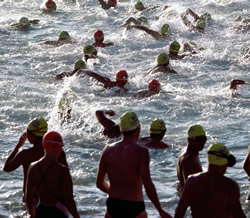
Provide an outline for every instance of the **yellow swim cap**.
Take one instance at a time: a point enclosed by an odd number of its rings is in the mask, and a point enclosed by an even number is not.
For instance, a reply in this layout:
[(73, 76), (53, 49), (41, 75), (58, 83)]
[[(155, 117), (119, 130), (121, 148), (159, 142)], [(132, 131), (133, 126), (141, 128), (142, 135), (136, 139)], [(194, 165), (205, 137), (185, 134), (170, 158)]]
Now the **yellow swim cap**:
[(30, 25), (30, 22), (28, 18), (27, 17), (23, 17), (19, 20), (19, 24), (23, 26), (27, 26)]
[(142, 16), (138, 18), (139, 21), (144, 24), (148, 24), (148, 19), (146, 17)]
[(60, 31), (59, 38), (59, 39), (64, 40), (69, 40), (70, 38), (70, 36), (68, 32), (66, 31), (62, 31), (61, 33)]
[(127, 112), (123, 114), (120, 119), (120, 128), (121, 132), (125, 132), (134, 130), (140, 126), (140, 123), (135, 113), (133, 112)]
[(163, 65), (168, 63), (169, 59), (169, 57), (166, 53), (163, 53), (159, 54), (157, 58), (157, 62), (159, 65)]
[(86, 45), (85, 47), (84, 45), (83, 51), (84, 55), (92, 55), (97, 52), (95, 46), (91, 45)]
[(168, 24), (164, 24), (161, 28), (161, 33), (162, 35), (167, 34), (169, 34), (169, 25)]
[(142, 2), (141, 1), (137, 1), (135, 5), (135, 9), (140, 11), (144, 10), (144, 6)]
[(76, 61), (74, 65), (74, 69), (76, 70), (85, 69), (86, 67), (86, 65), (84, 61), (80, 59)]
[(175, 41), (171, 43), (169, 47), (169, 51), (174, 53), (178, 53), (180, 49), (180, 45), (179, 42)]
[(157, 119), (154, 119), (151, 123), (150, 129), (150, 133), (157, 134), (161, 134), (162, 132), (166, 130), (165, 124), (163, 120), (159, 119), (155, 118)]
[(196, 26), (198, 28), (204, 29), (205, 27), (205, 19), (203, 18), (201, 18), (197, 21)]
[(34, 119), (28, 124), (27, 131), (37, 136), (42, 137), (43, 137), (46, 132), (47, 132), (48, 128), (47, 121), (44, 119), (40, 117), (38, 117)]
[(207, 158), (208, 156), (208, 163), (214, 165), (221, 166), (226, 164), (230, 167), (234, 166), (234, 165), (236, 162), (236, 160), (234, 156), (230, 154), (227, 148), (224, 144), (220, 143), (215, 143), (217, 144), (213, 144), (208, 147)]
[(202, 126), (198, 125), (194, 125), (190, 127), (188, 131), (188, 137), (194, 138), (195, 137), (202, 136), (206, 136), (206, 135), (205, 131), (204, 131)]

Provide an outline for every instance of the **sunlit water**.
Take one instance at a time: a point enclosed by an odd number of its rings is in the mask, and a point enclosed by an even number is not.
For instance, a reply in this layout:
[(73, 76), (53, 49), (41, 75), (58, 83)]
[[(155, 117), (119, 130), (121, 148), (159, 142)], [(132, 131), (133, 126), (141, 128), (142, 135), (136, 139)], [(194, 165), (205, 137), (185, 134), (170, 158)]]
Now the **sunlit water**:
[[(204, 126), (208, 136), (208, 141), (204, 150), (200, 154), (203, 169), (207, 169), (206, 154), (206, 147), (215, 141), (225, 143), (237, 158), (236, 166), (227, 170), (226, 175), (239, 183), (243, 208), (247, 215), (250, 205), (245, 201), (249, 184), (245, 173), (242, 168), (242, 162), (247, 153), (247, 147), (250, 141), (250, 86), (241, 86), (234, 98), (228, 84), (233, 79), (242, 79), (250, 81), (249, 62), (245, 62), (240, 58), (242, 49), (249, 47), (249, 32), (238, 33), (233, 27), (239, 23), (234, 21), (238, 15), (249, 16), (249, 0), (168, 1), (157, 1), (160, 7), (144, 14), (149, 18), (150, 29), (159, 30), (162, 24), (169, 23), (171, 31), (171, 41), (176, 40), (180, 42), (193, 41), (205, 50), (196, 55), (177, 61), (171, 61), (171, 67), (177, 71), (178, 75), (155, 74), (146, 76), (146, 72), (156, 64), (155, 60), (157, 55), (168, 50), (169, 42), (156, 41), (150, 36), (138, 30), (126, 30), (119, 26), (130, 16), (138, 17), (140, 13), (134, 13), (133, 5), (135, 1), (120, 1), (117, 8), (106, 11), (101, 8), (98, 2), (93, 0), (71, 2), (57, 1), (57, 12), (53, 14), (43, 14), (39, 9), (42, 1), (0, 0), (0, 71), (0, 119), (1, 169), (4, 162), (17, 143), (28, 122), (35, 117), (42, 116), (48, 120), (50, 130), (57, 130), (63, 135), (67, 157), (73, 178), (75, 198), (81, 217), (103, 217), (106, 208), (105, 203), (107, 196), (95, 187), (96, 174), (99, 158), (104, 145), (111, 141), (101, 136), (102, 129), (95, 116), (96, 109), (112, 109), (118, 114), (111, 119), (119, 123), (119, 116), (128, 109), (136, 112), (142, 124), (142, 136), (148, 135), (150, 121), (156, 117), (164, 119), (167, 126), (167, 131), (164, 141), (174, 146), (164, 151), (151, 150), (151, 175), (164, 209), (173, 215), (179, 198), (176, 194), (176, 162), (180, 149), (186, 145), (187, 130), (190, 125), (198, 123)], [(98, 29), (102, 29), (105, 35), (105, 41), (114, 41), (114, 46), (98, 49), (99, 58), (94, 66), (93, 61), (88, 62), (89, 69), (115, 80), (115, 73), (122, 69), (128, 70), (129, 78), (129, 92), (118, 96), (111, 90), (103, 90), (102, 85), (87, 77), (79, 78), (74, 77), (59, 81), (54, 79), (55, 75), (64, 71), (71, 71), (75, 61), (83, 57), (82, 46), (93, 42), (93, 33)], [(0, 217), (22, 217), (26, 216), (25, 207), (21, 202), (22, 190), (22, 172), (21, 168), (11, 173), (1, 171), (0, 198)], [(182, 24), (179, 14), (189, 7), (199, 14), (209, 12), (212, 16), (212, 20), (206, 29), (205, 34), (191, 32)], [(154, 78), (160, 80), (163, 92), (149, 98), (134, 99), (133, 94), (142, 89), (147, 89), (147, 84)], [(61, 98), (66, 95), (71, 100), (72, 110), (71, 119), (63, 124), (58, 119), (58, 105)], [(61, 30), (68, 31), (76, 43), (57, 47), (41, 45), (44, 40), (56, 40)], [(13, 30), (10, 25), (17, 22), (23, 16), (41, 21), (38, 25), (33, 25), (29, 31), (21, 31)], [(157, 212), (145, 194), (146, 207), (149, 217), (159, 217)], [(157, 4), (152, 0), (144, 1), (145, 6)], [(171, 6), (166, 10), (162, 10), (165, 4)], [(27, 142), (24, 147), (30, 146)]]

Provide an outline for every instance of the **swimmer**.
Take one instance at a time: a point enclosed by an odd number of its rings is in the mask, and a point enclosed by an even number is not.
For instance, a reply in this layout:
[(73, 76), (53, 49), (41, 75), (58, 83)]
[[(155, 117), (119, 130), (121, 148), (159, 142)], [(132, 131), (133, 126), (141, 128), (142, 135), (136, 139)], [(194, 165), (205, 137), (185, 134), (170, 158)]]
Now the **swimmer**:
[(46, 13), (50, 13), (54, 11), (56, 11), (57, 7), (56, 8), (56, 3), (52, 0), (47, 0), (47, 1), (44, 6), (45, 7), (40, 8), (42, 9), (42, 12)]
[(152, 73), (162, 72), (163, 73), (172, 73), (176, 74), (177, 72), (169, 67), (169, 57), (166, 53), (162, 53), (157, 56), (157, 66), (156, 66), (148, 71), (147, 74)]
[[(46, 134), (43, 138), (43, 142), (44, 156), (37, 161), (31, 164), (28, 171), (26, 199), (26, 203), (30, 217), (44, 217), (57, 217), (64, 218), (69, 217), (69, 213), (75, 218), (80, 218), (73, 195), (73, 186), (69, 168), (58, 161), (60, 156), (63, 151), (64, 143), (61, 135), (58, 132), (52, 131)], [(37, 194), (39, 199), (39, 203), (35, 206), (33, 201), (33, 197), (35, 193)]]
[[(120, 119), (120, 128), (122, 135), (122, 139), (118, 142), (105, 146), (101, 156), (98, 168), (96, 183), (97, 188), (106, 194), (108, 194), (108, 198), (106, 202), (107, 208), (105, 215), (105, 217), (127, 217), (125, 218), (137, 217), (146, 218), (147, 216), (143, 195), (143, 185), (148, 197), (151, 201), (158, 212), (160, 217), (165, 218), (171, 218), (171, 216), (162, 209), (156, 190), (151, 178), (150, 167), (150, 155), (147, 148), (139, 145), (137, 143), (140, 133), (140, 123), (135, 113), (130, 111), (123, 114)], [(107, 182), (106, 177), (108, 178), (109, 182)]]
[(18, 30), (28, 30), (30, 26), (30, 24), (37, 24), (41, 21), (36, 19), (34, 20), (30, 20), (26, 17), (21, 17), (23, 18), (20, 18), (19, 22), (11, 25), (11, 27), (12, 27)]
[[(33, 119), (28, 125), (25, 132), (23, 133), (19, 139), (19, 141), (7, 159), (4, 164), (3, 171), (7, 172), (11, 172), (22, 166), (23, 170), (23, 202), (26, 191), (26, 185), (27, 175), (28, 169), (31, 163), (38, 160), (43, 157), (44, 153), (44, 150), (42, 146), (42, 139), (48, 129), (48, 125), (46, 120), (40, 117), (36, 117), (38, 118)], [(67, 165), (66, 157), (64, 152), (62, 152), (60, 156), (59, 160), (62, 164)], [(26, 140), (31, 144), (32, 144), (32, 147), (25, 149), (20, 150), (20, 148), (24, 145)]]
[(134, 7), (136, 10), (141, 12), (142, 11), (153, 9), (160, 7), (158, 5), (154, 6), (145, 7), (143, 3), (141, 1), (137, 1), (134, 6)]
[(79, 71), (87, 68), (85, 62), (81, 59), (77, 60), (74, 64), (74, 70), (70, 72), (63, 72), (59, 74), (56, 75), (56, 79), (60, 80), (64, 78), (65, 77), (69, 77), (79, 73)]
[[(211, 15), (207, 13), (205, 13), (200, 16), (199, 16), (189, 8), (185, 12), (181, 14), (181, 18), (184, 24), (188, 27), (193, 30), (200, 31), (198, 32), (204, 33), (206, 23), (210, 20), (211, 20)], [(189, 15), (193, 18), (193, 22), (192, 22), (187, 18)]]
[(85, 70), (83, 70), (80, 72), (91, 77), (104, 84), (104, 88), (109, 89), (116, 87), (117, 87), (120, 89), (116, 92), (127, 91), (127, 89), (125, 87), (128, 81), (128, 75), (126, 71), (124, 70), (120, 70), (116, 75), (116, 81), (112, 81), (108, 78), (100, 75), (94, 72)]
[(94, 34), (95, 43), (94, 41), (93, 45), (96, 47), (105, 47), (114, 45), (114, 44), (113, 42), (107, 43), (102, 42), (104, 41), (104, 35), (102, 31), (101, 30), (97, 30)]
[(112, 110), (97, 110), (96, 112), (96, 116), (99, 122), (104, 128), (103, 132), (102, 132), (104, 136), (107, 136), (109, 138), (116, 138), (121, 136), (120, 128), (119, 125), (115, 124), (112, 120), (107, 118), (105, 115), (105, 114), (110, 116), (114, 116), (115, 114), (116, 113)]
[(173, 42), (169, 45), (169, 58), (173, 60), (181, 59), (185, 57), (186, 56), (188, 55), (179, 55), (178, 53), (180, 49), (180, 47), (181, 47), (179, 42), (175, 41)]
[(164, 121), (156, 118), (157, 119), (152, 120), (150, 127), (150, 137), (142, 137), (139, 141), (138, 143), (148, 148), (155, 149), (164, 149), (169, 147), (170, 146), (163, 142), (162, 141), (166, 131), (166, 127)]
[(61, 31), (60, 33), (57, 41), (46, 41), (42, 44), (57, 46), (59, 46), (70, 43), (74, 43), (73, 42), (68, 32), (66, 31)]
[(134, 93), (134, 97), (150, 97), (154, 95), (159, 94), (161, 90), (161, 87), (159, 81), (155, 79), (154, 79), (148, 84), (148, 88), (147, 90), (143, 90), (138, 92), (135, 94)]
[(230, 89), (236, 90), (238, 87), (238, 86), (243, 84), (246, 85), (250, 85), (250, 82), (247, 82), (243, 80), (237, 80), (239, 79), (235, 80), (232, 80), (230, 84)]
[(235, 181), (228, 177), (224, 176), (228, 167), (232, 167), (236, 162), (235, 157), (230, 153), (225, 145), (220, 143), (209, 145), (207, 153), (208, 167), (207, 172), (202, 172), (189, 176), (187, 180), (182, 194), (175, 212), (175, 218), (181, 218), (186, 217), (185, 214), (188, 207), (190, 207), (191, 211), (192, 217), (221, 218), (230, 218), (246, 218), (241, 206), (240, 193), (239, 185)]
[(127, 29), (129, 29), (133, 28), (141, 30), (147, 33), (153, 37), (154, 39), (159, 40), (167, 40), (169, 39), (170, 29), (169, 31), (169, 26), (168, 24), (164, 24), (161, 28), (161, 31), (159, 32), (152, 30), (142, 25), (129, 25), (128, 24)]
[(88, 45), (84, 46), (83, 50), (84, 56), (84, 60), (87, 62), (88, 59), (94, 59), (98, 57), (97, 55), (97, 51), (95, 47), (96, 46), (91, 45)]
[(98, 0), (101, 5), (103, 9), (110, 9), (112, 7), (116, 7), (117, 3), (117, 0), (108, 0), (107, 4), (104, 0)]
[(180, 187), (176, 188), (181, 192), (186, 182), (189, 175), (196, 173), (202, 172), (202, 168), (199, 157), (199, 152), (203, 150), (204, 147), (207, 140), (206, 134), (202, 126), (198, 125), (194, 125), (189, 128), (188, 133), (188, 137), (187, 139), (188, 143), (186, 147), (182, 149), (179, 155), (177, 163), (177, 175), (179, 182), (178, 186)]

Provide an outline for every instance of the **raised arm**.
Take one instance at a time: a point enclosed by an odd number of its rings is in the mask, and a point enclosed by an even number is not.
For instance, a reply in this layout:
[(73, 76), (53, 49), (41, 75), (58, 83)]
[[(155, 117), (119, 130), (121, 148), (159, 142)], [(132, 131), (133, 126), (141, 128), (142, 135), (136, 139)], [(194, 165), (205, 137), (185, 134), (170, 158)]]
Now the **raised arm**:
[(83, 70), (84, 71), (80, 71), (93, 78), (94, 78), (105, 85), (106, 85), (111, 82), (109, 78), (105, 77), (102, 76), (96, 73), (91, 71), (87, 71)]
[(108, 128), (114, 125), (116, 124), (111, 120), (106, 117), (105, 114), (107, 114), (111, 116), (115, 115), (114, 111), (110, 110), (97, 110), (96, 112), (96, 116), (99, 122), (104, 128)]
[(245, 159), (243, 163), (243, 168), (247, 174), (248, 176), (249, 182), (250, 180), (250, 146), (249, 144), (248, 150), (248, 154)]
[(162, 37), (160, 33), (159, 35), (159, 33), (144, 26), (138, 25), (132, 25), (131, 28), (135, 28), (143, 31), (149, 34), (155, 38), (161, 38)]

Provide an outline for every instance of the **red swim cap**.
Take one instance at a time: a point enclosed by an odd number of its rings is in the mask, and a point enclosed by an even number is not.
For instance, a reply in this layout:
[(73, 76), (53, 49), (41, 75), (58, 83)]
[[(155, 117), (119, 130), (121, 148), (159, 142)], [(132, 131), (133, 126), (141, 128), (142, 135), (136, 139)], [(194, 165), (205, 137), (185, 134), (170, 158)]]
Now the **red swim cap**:
[(97, 39), (100, 40), (104, 40), (104, 35), (102, 31), (101, 30), (97, 30), (94, 34), (94, 37), (96, 41)]
[(148, 87), (149, 89), (149, 90), (157, 92), (161, 91), (160, 90), (160, 84), (158, 80), (154, 79), (149, 83)]
[(56, 9), (56, 3), (52, 0), (48, 0), (45, 5), (47, 5), (45, 6), (49, 9)]
[(51, 152), (60, 150), (63, 146), (63, 141), (61, 136), (58, 132), (52, 131), (50, 132), (48, 132), (43, 138), (43, 146), (46, 152)]
[(116, 7), (117, 3), (117, 0), (109, 0), (108, 3), (109, 4), (114, 7)]
[(126, 71), (127, 70), (120, 70), (116, 75), (116, 81), (120, 83), (126, 84), (128, 80), (128, 75)]

